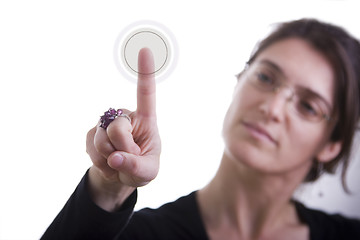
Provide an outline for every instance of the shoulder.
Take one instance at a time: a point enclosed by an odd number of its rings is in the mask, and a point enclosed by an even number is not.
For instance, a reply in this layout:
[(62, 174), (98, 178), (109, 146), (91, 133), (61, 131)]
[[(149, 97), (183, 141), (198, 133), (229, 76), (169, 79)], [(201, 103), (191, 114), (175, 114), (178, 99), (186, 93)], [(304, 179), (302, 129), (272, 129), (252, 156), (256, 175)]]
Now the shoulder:
[(127, 232), (132, 235), (135, 234), (140, 234), (148, 239), (169, 239), (170, 236), (173, 239), (206, 239), (206, 235), (201, 218), (196, 199), (196, 192), (193, 192), (188, 195), (182, 197), (172, 202), (167, 203), (156, 209), (149, 208), (145, 208), (135, 212), (128, 225)]
[(300, 203), (295, 201), (296, 210), (299, 216), (300, 220), (309, 226), (311, 235), (313, 236), (312, 239), (360, 239), (360, 219), (350, 218), (344, 216), (340, 214), (330, 214), (323, 211), (318, 210), (309, 208)]

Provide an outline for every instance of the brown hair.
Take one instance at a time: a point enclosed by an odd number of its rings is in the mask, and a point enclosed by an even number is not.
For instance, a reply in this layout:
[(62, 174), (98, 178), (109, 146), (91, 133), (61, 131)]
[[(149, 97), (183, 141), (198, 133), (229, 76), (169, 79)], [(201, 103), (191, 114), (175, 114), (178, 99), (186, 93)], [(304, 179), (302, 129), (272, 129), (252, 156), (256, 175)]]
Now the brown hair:
[(315, 181), (323, 172), (334, 173), (340, 162), (343, 164), (342, 173), (342, 184), (345, 191), (349, 192), (345, 179), (347, 169), (349, 164), (354, 135), (359, 124), (360, 106), (360, 44), (358, 40), (353, 37), (343, 29), (339, 27), (313, 19), (302, 19), (294, 21), (278, 24), (276, 30), (260, 42), (255, 50), (252, 54), (247, 64), (251, 64), (262, 51), (277, 41), (292, 37), (300, 38), (310, 43), (313, 47), (324, 55), (332, 65), (335, 73), (335, 92), (334, 97), (336, 105), (333, 113), (337, 122), (336, 122), (331, 134), (330, 141), (338, 141), (342, 142), (342, 149), (336, 158), (320, 167), (319, 162), (315, 160), (312, 167), (304, 181), (306, 182)]

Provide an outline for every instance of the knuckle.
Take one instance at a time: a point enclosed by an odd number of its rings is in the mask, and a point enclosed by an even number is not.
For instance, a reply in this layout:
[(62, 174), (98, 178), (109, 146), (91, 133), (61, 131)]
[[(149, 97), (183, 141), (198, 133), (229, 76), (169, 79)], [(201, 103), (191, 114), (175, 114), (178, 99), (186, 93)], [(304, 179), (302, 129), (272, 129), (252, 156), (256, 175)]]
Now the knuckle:
[(94, 141), (94, 146), (96, 151), (99, 152), (101, 151), (102, 147), (102, 141), (98, 141), (98, 138), (95, 138)]
[[(123, 118), (124, 119), (120, 119), (120, 121), (114, 122), (110, 124), (107, 130), (107, 135), (109, 140), (114, 147), (115, 149), (131, 153), (138, 153), (137, 146), (134, 146), (133, 141), (133, 136), (131, 130), (131, 128), (127, 119)], [(122, 121), (127, 121), (125, 122), (120, 122)], [(120, 118), (116, 119), (117, 120)]]
[(116, 118), (108, 127), (107, 130), (107, 134), (111, 137), (122, 135), (130, 131), (131, 130), (128, 123), (125, 123), (129, 121), (128, 120), (122, 117), (118, 117), (120, 118)]
[(87, 132), (86, 138), (87, 142), (93, 141), (96, 131), (96, 128), (95, 127), (91, 129)]
[(104, 156), (109, 156), (112, 151), (112, 147), (111, 143), (110, 143), (107, 141), (99, 141), (95, 140), (94, 142), (94, 146), (97, 152)]

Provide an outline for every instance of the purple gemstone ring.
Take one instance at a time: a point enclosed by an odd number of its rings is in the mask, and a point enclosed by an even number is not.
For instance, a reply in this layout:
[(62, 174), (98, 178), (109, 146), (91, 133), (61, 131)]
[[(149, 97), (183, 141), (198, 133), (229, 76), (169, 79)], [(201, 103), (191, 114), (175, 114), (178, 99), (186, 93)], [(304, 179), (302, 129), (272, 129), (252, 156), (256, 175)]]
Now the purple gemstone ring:
[(103, 113), (105, 114), (100, 117), (100, 127), (107, 129), (110, 123), (118, 117), (124, 117), (129, 120), (130, 124), (131, 122), (131, 120), (129, 116), (123, 113), (123, 110), (120, 109), (116, 110), (112, 108), (111, 108), (107, 111)]

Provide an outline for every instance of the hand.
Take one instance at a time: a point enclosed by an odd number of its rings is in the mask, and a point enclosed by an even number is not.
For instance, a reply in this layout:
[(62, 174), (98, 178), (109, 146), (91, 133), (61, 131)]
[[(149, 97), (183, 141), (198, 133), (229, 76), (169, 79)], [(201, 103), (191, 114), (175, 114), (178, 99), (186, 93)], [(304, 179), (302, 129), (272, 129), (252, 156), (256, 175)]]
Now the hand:
[(124, 109), (122, 110), (131, 118), (131, 122), (124, 117), (118, 117), (110, 124), (106, 130), (100, 127), (99, 124), (88, 132), (86, 145), (88, 153), (93, 163), (89, 173), (89, 189), (94, 201), (101, 207), (107, 210), (112, 210), (122, 204), (135, 188), (140, 186), (144, 186), (156, 177), (159, 169), (159, 161), (161, 149), (161, 143), (157, 127), (156, 110), (156, 86), (154, 76), (154, 62), (152, 54), (149, 49), (144, 48), (139, 51), (138, 66), (139, 71), (137, 87), (137, 110), (134, 112)]

